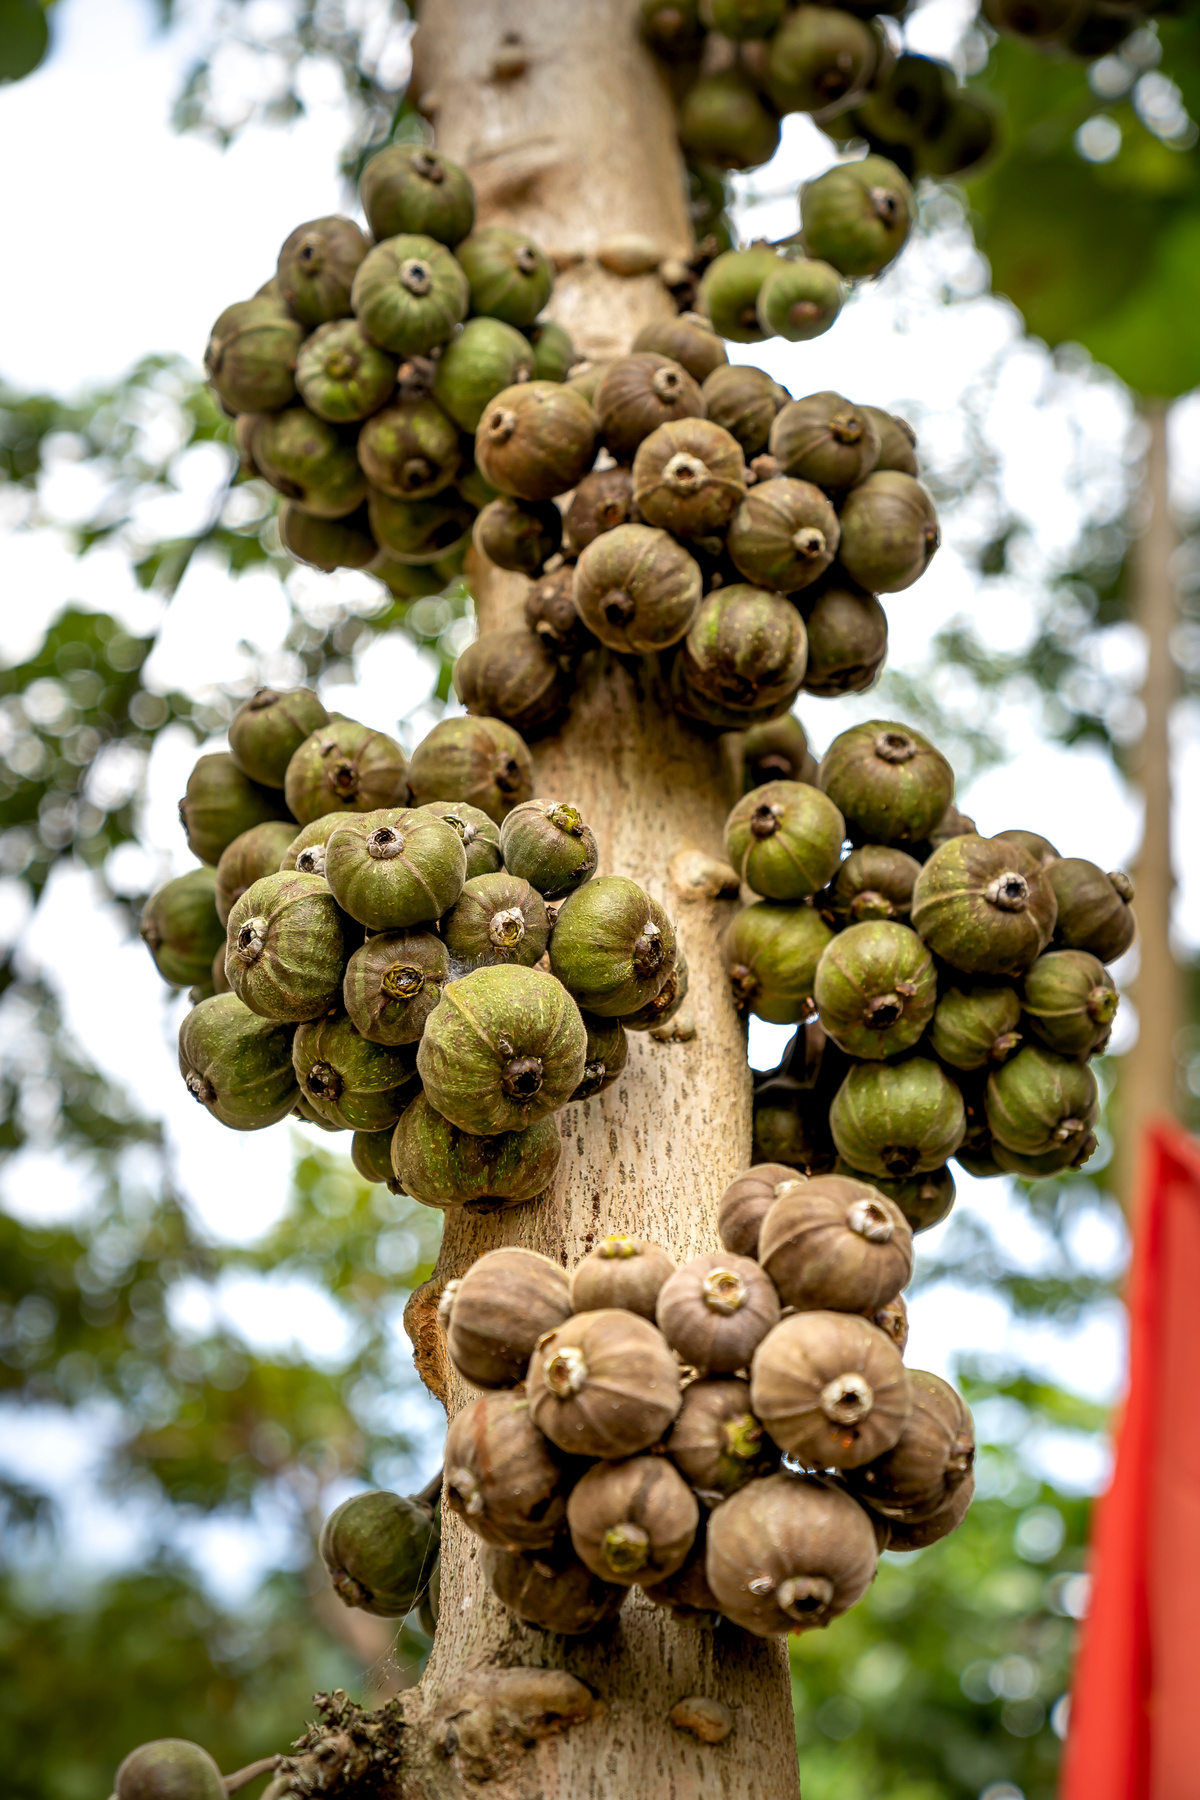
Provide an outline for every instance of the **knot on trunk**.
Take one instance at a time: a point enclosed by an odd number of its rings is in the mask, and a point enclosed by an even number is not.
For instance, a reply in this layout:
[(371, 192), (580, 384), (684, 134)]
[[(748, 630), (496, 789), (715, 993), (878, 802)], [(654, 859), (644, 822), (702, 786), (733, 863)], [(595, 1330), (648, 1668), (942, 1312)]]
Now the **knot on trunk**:
[(596, 1717), (604, 1708), (577, 1678), (558, 1670), (519, 1667), (507, 1669), (483, 1669), (466, 1674), (442, 1698), (431, 1723), (433, 1741), (454, 1764), (461, 1778), (477, 1782), (497, 1779), (514, 1766), (538, 1741)]

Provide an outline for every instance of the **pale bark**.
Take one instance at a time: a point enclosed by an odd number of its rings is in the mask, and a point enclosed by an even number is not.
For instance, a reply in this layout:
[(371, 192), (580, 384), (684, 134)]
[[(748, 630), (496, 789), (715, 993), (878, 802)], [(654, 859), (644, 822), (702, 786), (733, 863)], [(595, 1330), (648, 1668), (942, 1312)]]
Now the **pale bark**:
[[(750, 1161), (751, 1108), (744, 1031), (732, 1007), (718, 949), (732, 903), (671, 884), (670, 859), (688, 848), (719, 858), (731, 794), (720, 747), (687, 729), (667, 705), (657, 671), (594, 651), (584, 661), (569, 720), (559, 734), (534, 746), (537, 793), (578, 803), (601, 844), (601, 872), (629, 875), (662, 900), (675, 919), (691, 975), (686, 1022), (670, 1043), (633, 1033), (625, 1075), (602, 1096), (559, 1114), (565, 1153), (554, 1191), (538, 1203), (486, 1218), (449, 1215), (435, 1281), (409, 1311), (419, 1369), (452, 1412), (475, 1396), (448, 1368), (431, 1306), (441, 1285), (498, 1244), (526, 1244), (569, 1266), (605, 1234), (634, 1232), (664, 1243), (681, 1260), (716, 1246), (715, 1211), (723, 1186)], [(444, 1513), (439, 1628), (420, 1698), (405, 1695), (406, 1796), (476, 1793), (533, 1800), (797, 1796), (798, 1777), (786, 1649), (734, 1630), (679, 1623), (635, 1592), (614, 1627), (573, 1640), (524, 1628), (494, 1601), (480, 1575), (473, 1537)], [(596, 249), (635, 231), (676, 256), (691, 244), (670, 96), (636, 34), (637, 0), (423, 0), (417, 32), (415, 90), (435, 125), (436, 146), (470, 170), (484, 221), (517, 223), (553, 254), (561, 271), (551, 308), (587, 356), (625, 351), (638, 324), (673, 309), (657, 277), (617, 278), (595, 262)], [(476, 570), (481, 626), (510, 621), (524, 597), (522, 580)], [(692, 1698), (722, 1702), (732, 1710), (734, 1731), (723, 1743), (706, 1742), (686, 1721), (707, 1715), (703, 1706), (671, 1711)], [(542, 1711), (517, 1680), (524, 1668), (559, 1683)], [(510, 1694), (477, 1693), (501, 1668), (513, 1676)]]
[(1171, 560), (1178, 540), (1169, 509), (1166, 405), (1153, 401), (1143, 408), (1150, 436), (1143, 489), (1146, 517), (1133, 557), (1134, 617), (1146, 637), (1147, 665), (1141, 694), (1146, 723), (1134, 771), (1146, 806), (1143, 836), (1134, 873), (1139, 931), (1139, 969), (1131, 994), (1139, 1019), (1139, 1039), (1122, 1063), (1118, 1091), (1115, 1184), (1127, 1211), (1132, 1207), (1139, 1149), (1145, 1128), (1151, 1118), (1177, 1110), (1177, 1037), (1183, 1023), (1183, 975), (1171, 951), (1170, 928), (1175, 881), (1171, 850), (1172, 792), (1170, 754), (1170, 716), (1179, 691), (1178, 673), (1171, 655), (1171, 638), (1178, 619)]

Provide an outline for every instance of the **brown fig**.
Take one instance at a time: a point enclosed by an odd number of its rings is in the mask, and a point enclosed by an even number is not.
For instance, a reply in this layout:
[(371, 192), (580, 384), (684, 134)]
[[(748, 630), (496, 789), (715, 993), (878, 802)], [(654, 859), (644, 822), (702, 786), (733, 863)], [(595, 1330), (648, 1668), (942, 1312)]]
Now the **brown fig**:
[(679, 663), (690, 687), (723, 707), (740, 711), (788, 704), (798, 690), (806, 669), (807, 647), (805, 627), (797, 609), (779, 593), (744, 583), (726, 585), (705, 597), (688, 629)]
[(635, 1455), (657, 1441), (678, 1411), (680, 1402), (679, 1368), (661, 1333), (646, 1320), (614, 1308), (578, 1314), (538, 1338), (529, 1366), (527, 1389), (536, 1424), (557, 1446), (571, 1454), (611, 1459)]
[(572, 1309), (577, 1313), (619, 1308), (653, 1321), (659, 1294), (665, 1282), (675, 1273), (676, 1265), (668, 1252), (659, 1245), (642, 1238), (630, 1236), (611, 1236), (602, 1240), (577, 1265), (571, 1277)]
[(524, 741), (512, 727), (500, 720), (477, 717), (443, 719), (415, 749), (409, 771), (409, 781), (414, 805), (437, 801), (465, 801), (499, 824), (513, 807), (532, 796), (532, 759)]
[(487, 1393), (457, 1414), (448, 1429), (444, 1452), (446, 1505), (481, 1539), (507, 1551), (534, 1551), (552, 1546), (564, 1527), (569, 1478), (563, 1462), (534, 1424), (525, 1395), (519, 1390)]
[(593, 404), (608, 451), (618, 462), (631, 461), (639, 445), (661, 424), (705, 416), (705, 403), (699, 386), (677, 362), (647, 351), (620, 359), (609, 365), (597, 387)]
[(504, 1387), (521, 1382), (532, 1352), (543, 1334), (550, 1333), (571, 1316), (569, 1279), (561, 1267), (535, 1252), (515, 1247), (504, 1247), (485, 1254), (469, 1267), (454, 1296), (447, 1332), (447, 1346), (453, 1364), (466, 1379), (483, 1388)]
[(781, 1184), (760, 1232), (759, 1259), (784, 1304), (800, 1311), (823, 1310), (870, 1314), (896, 1297), (912, 1276), (912, 1233), (899, 1207), (870, 1185), (835, 1174)]
[(526, 626), (538, 636), (549, 653), (557, 659), (560, 668), (569, 671), (584, 651), (592, 647), (594, 640), (579, 615), (574, 602), (574, 565), (566, 563), (532, 583), (525, 597), (524, 613)]
[(459, 656), (454, 668), (454, 685), (469, 714), (501, 719), (526, 736), (561, 717), (570, 699), (570, 683), (565, 679), (558, 658), (537, 632), (524, 625), (515, 628), (483, 632)]
[(669, 1577), (681, 1567), (692, 1545), (699, 1522), (697, 1499), (673, 1465), (663, 1457), (640, 1456), (593, 1465), (574, 1486), (567, 1502), (567, 1516), (573, 1549), (598, 1578), (627, 1586), (650, 1586)]
[(754, 726), (747, 730), (742, 741), (743, 761), (743, 786), (747, 792), (777, 779), (814, 785), (817, 765), (810, 752), (804, 728), (794, 715), (787, 714), (768, 723)]
[(701, 1255), (681, 1267), (667, 1281), (658, 1295), (656, 1318), (660, 1331), (683, 1362), (706, 1374), (729, 1374), (748, 1365), (755, 1349), (780, 1318), (779, 1297), (756, 1261), (723, 1253)]
[(923, 1371), (909, 1370), (911, 1410), (895, 1446), (873, 1462), (845, 1473), (845, 1484), (857, 1498), (885, 1516), (912, 1523), (941, 1511), (971, 1474), (976, 1450), (971, 1412), (956, 1390), (936, 1375)]
[(526, 503), (501, 494), (480, 510), (473, 529), (473, 540), (475, 548), (500, 568), (532, 576), (539, 573), (548, 559), (558, 550), (562, 539), (562, 515), (553, 502)]
[(786, 404), (778, 414), (770, 430), (769, 447), (784, 473), (834, 493), (854, 488), (875, 466), (881, 449), (878, 431), (866, 412), (835, 392), (823, 391)]
[(803, 686), (805, 691), (822, 698), (867, 691), (877, 678), (887, 655), (888, 633), (886, 614), (876, 597), (857, 588), (845, 576), (831, 570), (829, 579), (810, 601), (807, 591), (802, 597), (809, 651)]
[(968, 836), (948, 840), (928, 858), (913, 888), (912, 925), (940, 959), (967, 973), (1012, 975), (1025, 972), (1048, 945), (1057, 915), (1057, 903), (1050, 876), (1060, 863), (1043, 870), (1023, 849), (1011, 842)]
[(734, 1180), (726, 1189), (719, 1203), (717, 1219), (718, 1233), (725, 1250), (738, 1257), (757, 1258), (761, 1226), (775, 1199), (780, 1185), (795, 1180), (795, 1168), (777, 1163), (756, 1164)]
[(702, 576), (698, 564), (668, 532), (640, 524), (625, 524), (599, 535), (583, 552), (575, 568), (573, 594), (575, 607), (587, 628), (606, 646), (621, 653), (646, 654), (666, 649), (684, 636), (696, 615), (702, 596)]
[(894, 1343), (872, 1324), (856, 1314), (808, 1310), (783, 1319), (760, 1344), (751, 1367), (751, 1404), (754, 1412), (783, 1452), (810, 1468), (853, 1468), (873, 1460), (896, 1443), (910, 1410), (905, 1369)]
[(751, 1411), (749, 1383), (742, 1378), (693, 1380), (684, 1391), (681, 1409), (666, 1442), (667, 1453), (690, 1485), (711, 1505), (753, 1480), (770, 1473), (778, 1464), (778, 1452)]
[(753, 486), (731, 519), (726, 539), (729, 555), (746, 581), (787, 594), (806, 588), (829, 568), (837, 552), (840, 534), (838, 517), (825, 493), (809, 482), (780, 477)]
[(708, 1522), (706, 1561), (707, 1580), (726, 1617), (759, 1637), (823, 1628), (862, 1597), (874, 1576), (878, 1554), (875, 1533), (865, 1510), (838, 1488), (809, 1478), (781, 1473), (745, 1486), (715, 1509)]
[(957, 1488), (941, 1508), (927, 1516), (911, 1522), (898, 1519), (887, 1519), (888, 1532), (885, 1547), (891, 1551), (901, 1553), (926, 1548), (950, 1534), (963, 1522), (974, 1496), (975, 1484), (972, 1473)]
[(702, 383), (717, 368), (727, 364), (727, 354), (723, 341), (712, 329), (708, 321), (697, 314), (689, 314), (666, 319), (656, 320), (642, 327), (633, 339), (633, 352), (653, 352), (671, 359), (685, 368), (695, 381)]
[(706, 378), (702, 391), (708, 417), (734, 437), (747, 457), (754, 457), (766, 450), (772, 425), (781, 408), (788, 402), (787, 393), (764, 371), (752, 366), (739, 364), (718, 367)]
[(580, 1635), (615, 1617), (629, 1592), (627, 1587), (599, 1580), (564, 1543), (553, 1548), (523, 1556), (485, 1545), (480, 1553), (480, 1563), (491, 1590), (504, 1606), (528, 1626), (562, 1635)]
[(475, 459), (484, 477), (500, 492), (525, 501), (544, 502), (570, 490), (589, 471), (595, 454), (597, 420), (586, 400), (565, 384), (534, 380), (502, 390), (485, 408), (475, 439)]
[(1132, 882), (1123, 871), (1106, 874), (1096, 865), (1080, 858), (1063, 858), (1049, 863), (1045, 874), (1057, 900), (1056, 946), (1086, 951), (1104, 963), (1114, 961), (1130, 947), (1136, 934), (1136, 923), (1130, 906), (1135, 894)]
[(638, 522), (633, 496), (632, 469), (619, 466), (589, 473), (577, 486), (564, 520), (565, 532), (571, 552), (578, 555), (599, 536), (621, 525)]
[(661, 425), (639, 445), (633, 464), (634, 500), (646, 522), (684, 537), (701, 537), (723, 530), (745, 495), (746, 483), (742, 450), (734, 436), (706, 419), (690, 419)]

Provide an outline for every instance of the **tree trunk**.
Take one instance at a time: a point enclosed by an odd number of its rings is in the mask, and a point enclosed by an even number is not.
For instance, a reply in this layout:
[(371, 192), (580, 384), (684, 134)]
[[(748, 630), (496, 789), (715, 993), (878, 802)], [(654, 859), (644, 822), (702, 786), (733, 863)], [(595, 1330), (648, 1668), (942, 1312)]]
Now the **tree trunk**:
[(1139, 971), (1131, 993), (1139, 1016), (1139, 1040), (1124, 1060), (1119, 1079), (1115, 1185), (1127, 1212), (1132, 1208), (1137, 1161), (1146, 1124), (1154, 1115), (1177, 1112), (1177, 1038), (1183, 1023), (1182, 973), (1171, 951), (1170, 930), (1174, 880), (1171, 847), (1172, 791), (1170, 757), (1170, 721), (1179, 686), (1169, 640), (1178, 620), (1171, 562), (1177, 539), (1169, 507), (1166, 403), (1149, 401), (1142, 410), (1150, 432), (1143, 491), (1147, 514), (1133, 560), (1134, 616), (1146, 637), (1148, 656), (1142, 695), (1146, 721), (1136, 771), (1145, 806), (1144, 832), (1136, 867), (1136, 908), (1139, 925)]
[[(553, 1191), (535, 1204), (483, 1218), (449, 1213), (435, 1279), (410, 1305), (409, 1324), (422, 1376), (453, 1412), (475, 1396), (446, 1364), (434, 1307), (442, 1285), (499, 1244), (528, 1245), (569, 1266), (605, 1234), (636, 1233), (664, 1243), (680, 1261), (717, 1246), (714, 1212), (724, 1185), (750, 1161), (751, 1107), (744, 1031), (730, 1003), (718, 945), (731, 908), (702, 878), (690, 884), (671, 859), (688, 848), (721, 858), (723, 819), (732, 799), (719, 746), (684, 727), (667, 704), (656, 669), (595, 651), (585, 658), (568, 723), (557, 736), (534, 746), (537, 794), (576, 802), (597, 833), (602, 872), (629, 875), (662, 900), (675, 920), (690, 972), (688, 1007), (666, 1043), (633, 1033), (624, 1077), (599, 1098), (566, 1107), (559, 1116), (566, 1153)], [(510, 1800), (557, 1800), (799, 1795), (786, 1647), (733, 1629), (681, 1624), (634, 1589), (617, 1622), (587, 1639), (567, 1639), (523, 1627), (492, 1598), (479, 1570), (475, 1540), (448, 1511), (443, 1517), (440, 1613), (435, 1646), (420, 1692), (399, 1699), (388, 1750), (370, 1752), (396, 1768), (392, 1792), (433, 1797), (480, 1792)], [(596, 250), (634, 232), (674, 257), (691, 249), (686, 193), (669, 96), (636, 31), (638, 0), (423, 0), (415, 46), (414, 95), (435, 126), (437, 147), (467, 168), (476, 188), (481, 223), (515, 223), (543, 245), (560, 271), (551, 308), (586, 356), (624, 352), (639, 324), (673, 309), (655, 274), (619, 278), (598, 264)], [(523, 579), (476, 568), (475, 587), (484, 628), (509, 621), (523, 600)], [(698, 1697), (730, 1708), (734, 1730), (720, 1743), (703, 1705), (668, 1718), (679, 1702)], [(347, 1776), (368, 1727), (337, 1701)]]

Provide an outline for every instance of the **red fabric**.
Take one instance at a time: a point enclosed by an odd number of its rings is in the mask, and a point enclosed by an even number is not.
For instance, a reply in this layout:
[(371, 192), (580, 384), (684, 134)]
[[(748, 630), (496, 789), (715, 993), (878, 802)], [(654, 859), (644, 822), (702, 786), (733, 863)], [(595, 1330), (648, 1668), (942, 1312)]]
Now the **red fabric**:
[(1060, 1800), (1200, 1800), (1200, 1145), (1170, 1121), (1149, 1128), (1144, 1147), (1129, 1294), (1130, 1364), (1128, 1394), (1117, 1436), (1113, 1482), (1097, 1509), (1093, 1538), (1091, 1601), (1076, 1664)]

